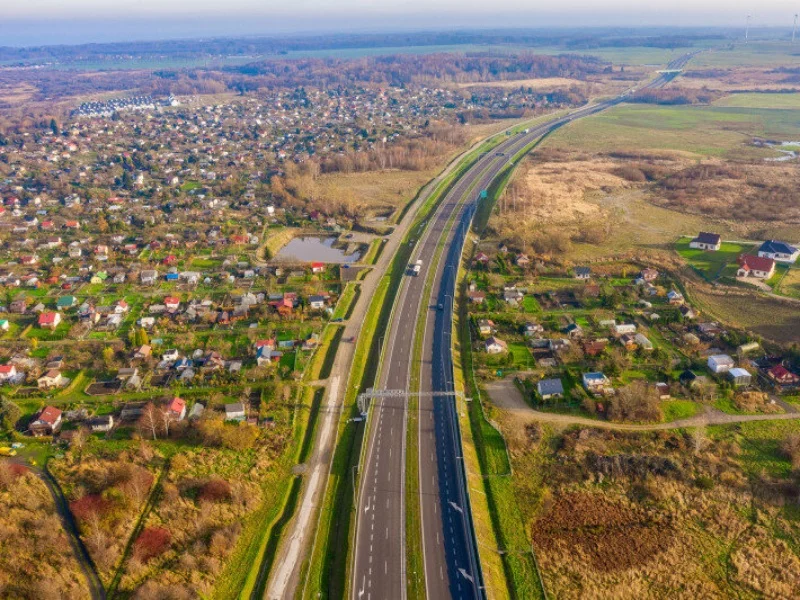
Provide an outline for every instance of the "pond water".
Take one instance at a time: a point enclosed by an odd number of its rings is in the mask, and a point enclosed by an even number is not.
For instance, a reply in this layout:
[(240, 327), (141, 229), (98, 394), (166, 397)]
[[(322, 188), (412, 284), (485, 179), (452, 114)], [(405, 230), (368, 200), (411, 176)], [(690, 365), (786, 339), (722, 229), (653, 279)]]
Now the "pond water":
[(773, 158), (766, 158), (765, 160), (769, 162), (783, 162), (793, 160), (799, 156), (800, 154), (795, 148), (800, 147), (800, 142), (796, 141), (785, 141), (778, 144), (769, 142), (765, 143), (765, 145), (774, 149), (783, 154), (784, 156)]
[(345, 254), (343, 249), (332, 247), (337, 238), (333, 237), (323, 238), (313, 236), (295, 237), (279, 251), (274, 259), (279, 260), (309, 262), (316, 261), (330, 263), (349, 263), (356, 262), (360, 257), (360, 253)]

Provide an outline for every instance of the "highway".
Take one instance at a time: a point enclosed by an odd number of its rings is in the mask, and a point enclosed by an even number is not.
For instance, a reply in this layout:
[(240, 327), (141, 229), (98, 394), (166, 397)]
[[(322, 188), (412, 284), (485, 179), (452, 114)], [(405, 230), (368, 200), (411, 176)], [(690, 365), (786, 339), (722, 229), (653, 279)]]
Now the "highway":
[[(458, 405), (452, 396), (424, 395), (430, 393), (452, 392), (451, 336), (456, 276), (464, 240), (482, 190), (487, 189), (513, 156), (548, 132), (577, 119), (600, 112), (625, 100), (628, 94), (588, 106), (510, 136), (480, 158), (456, 182), (440, 204), (417, 245), (411, 261), (422, 260), (420, 275), (405, 277), (397, 296), (383, 351), (383, 361), (375, 389), (409, 391), (416, 323), (424, 301), (427, 306), (420, 380), (419, 417), (419, 474), (422, 540), (427, 598), (484, 598), (484, 593), (461, 457), (461, 442), (456, 410)], [(405, 520), (405, 467), (407, 416), (407, 397), (398, 395), (374, 398), (369, 419), (365, 464), (361, 466), (351, 590), (353, 600), (406, 600)], [(640, 89), (660, 88), (676, 76), (665, 72)], [(685, 55), (669, 64), (669, 69), (681, 69), (693, 55)], [(429, 272), (434, 282), (427, 298), (423, 297)], [(443, 243), (443, 251), (434, 265), (437, 247)]]

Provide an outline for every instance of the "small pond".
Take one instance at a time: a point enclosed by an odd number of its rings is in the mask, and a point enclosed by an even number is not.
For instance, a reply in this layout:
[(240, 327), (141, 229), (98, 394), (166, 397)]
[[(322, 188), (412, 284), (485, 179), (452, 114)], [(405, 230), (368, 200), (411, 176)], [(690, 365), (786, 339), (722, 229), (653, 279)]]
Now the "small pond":
[(275, 257), (276, 260), (311, 262), (315, 261), (327, 263), (354, 263), (360, 258), (360, 252), (355, 252), (347, 255), (344, 250), (333, 246), (337, 238), (333, 237), (322, 238), (313, 236), (295, 237), (279, 251)]

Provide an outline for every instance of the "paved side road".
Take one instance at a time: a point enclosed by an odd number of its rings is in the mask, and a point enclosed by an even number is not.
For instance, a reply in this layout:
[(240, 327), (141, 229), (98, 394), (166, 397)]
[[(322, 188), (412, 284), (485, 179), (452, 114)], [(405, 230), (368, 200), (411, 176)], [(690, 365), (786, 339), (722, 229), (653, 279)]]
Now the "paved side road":
[(512, 414), (537, 420), (566, 426), (575, 424), (614, 430), (631, 431), (648, 431), (738, 423), (755, 421), (788, 420), (800, 418), (800, 412), (789, 412), (781, 414), (732, 415), (707, 406), (704, 413), (693, 417), (664, 423), (648, 424), (633, 424), (617, 423), (576, 416), (538, 411), (530, 407), (524, 400), (521, 393), (510, 378), (492, 382), (486, 385), (486, 391), (494, 404)]

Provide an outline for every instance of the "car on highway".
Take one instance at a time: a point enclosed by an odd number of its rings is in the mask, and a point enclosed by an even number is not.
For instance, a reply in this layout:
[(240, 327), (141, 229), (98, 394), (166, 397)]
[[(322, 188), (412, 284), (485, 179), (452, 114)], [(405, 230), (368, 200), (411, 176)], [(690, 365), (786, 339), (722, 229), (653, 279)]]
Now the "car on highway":
[(439, 303), (437, 307), (438, 310), (441, 311), (445, 308), (444, 307), (442, 303)]

